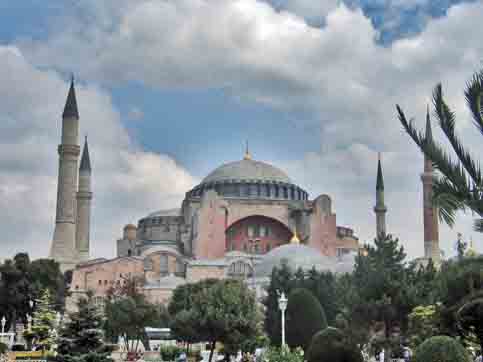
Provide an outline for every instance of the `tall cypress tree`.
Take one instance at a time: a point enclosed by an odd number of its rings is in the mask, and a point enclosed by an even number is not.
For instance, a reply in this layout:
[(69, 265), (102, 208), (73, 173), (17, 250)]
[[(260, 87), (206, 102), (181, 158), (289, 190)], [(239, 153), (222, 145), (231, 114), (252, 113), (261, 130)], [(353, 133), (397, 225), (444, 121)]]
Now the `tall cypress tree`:
[(61, 332), (61, 335), (59, 339), (57, 361), (62, 362), (111, 362), (110, 351), (103, 343), (102, 320), (99, 311), (92, 301), (92, 297), (90, 294), (87, 299), (80, 299), (78, 303), (78, 311), (69, 315), (69, 320)]
[(31, 329), (25, 332), (25, 337), (31, 339), (33, 344), (37, 349), (41, 349), (43, 352), (48, 351), (55, 342), (53, 331), (55, 328), (56, 315), (52, 305), (51, 295), (48, 289), (45, 289), (37, 303), (33, 318), (33, 323)]

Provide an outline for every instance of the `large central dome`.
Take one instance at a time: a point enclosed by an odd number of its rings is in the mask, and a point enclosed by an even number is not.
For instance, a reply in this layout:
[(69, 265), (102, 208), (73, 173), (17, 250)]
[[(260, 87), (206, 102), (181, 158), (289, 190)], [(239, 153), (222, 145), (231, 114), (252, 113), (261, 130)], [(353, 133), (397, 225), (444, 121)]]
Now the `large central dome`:
[(266, 163), (245, 158), (240, 161), (231, 162), (220, 166), (203, 179), (202, 183), (222, 182), (231, 180), (244, 181), (250, 181), (275, 182), (291, 184), (291, 181), (285, 172), (271, 165)]

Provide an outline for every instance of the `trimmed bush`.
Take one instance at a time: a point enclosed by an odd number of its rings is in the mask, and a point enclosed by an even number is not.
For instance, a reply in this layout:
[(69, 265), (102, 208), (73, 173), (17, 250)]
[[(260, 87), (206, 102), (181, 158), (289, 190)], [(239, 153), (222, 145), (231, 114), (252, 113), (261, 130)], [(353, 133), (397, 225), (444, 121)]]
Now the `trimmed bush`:
[(456, 340), (447, 336), (436, 336), (428, 339), (418, 346), (414, 355), (414, 362), (472, 362), (468, 354), (462, 345)]
[(292, 348), (301, 347), (306, 351), (312, 338), (317, 332), (326, 328), (327, 324), (325, 313), (319, 302), (313, 294), (309, 290), (302, 288), (292, 290), (288, 297), (288, 302), (286, 314), (287, 318), (286, 328), (287, 344)]
[(160, 349), (160, 354), (163, 361), (175, 361), (178, 356), (183, 352), (183, 349), (177, 346), (162, 346)]
[(0, 342), (0, 355), (5, 354), (7, 351), (8, 353), (8, 346), (5, 344)]
[(364, 360), (361, 352), (355, 344), (350, 341), (348, 337), (343, 334), (340, 330), (332, 327), (329, 327), (324, 330), (317, 333), (313, 338), (307, 353), (307, 362), (364, 362)]

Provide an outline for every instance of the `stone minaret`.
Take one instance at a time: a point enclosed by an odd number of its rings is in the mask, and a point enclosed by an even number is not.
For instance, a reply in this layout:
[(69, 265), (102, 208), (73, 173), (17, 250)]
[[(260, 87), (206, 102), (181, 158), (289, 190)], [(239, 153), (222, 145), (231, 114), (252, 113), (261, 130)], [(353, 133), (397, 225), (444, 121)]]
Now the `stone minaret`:
[[(431, 258), (436, 263), (440, 261), (439, 237), (438, 224), (438, 213), (432, 202), (433, 192), (433, 187), (434, 175), (432, 161), (425, 155), (424, 160), (424, 171), (421, 175), (421, 179), (423, 184), (423, 205), (424, 227), (424, 257), (427, 259)], [(429, 113), (429, 109), (428, 108), (426, 120), (426, 129), (425, 138), (426, 142), (433, 142)]]
[(50, 253), (50, 257), (59, 262), (63, 271), (73, 268), (77, 261), (77, 254), (75, 248), (76, 224), (76, 198), (77, 186), (78, 160), (80, 152), (80, 148), (78, 139), (79, 127), (79, 118), (75, 93), (73, 77), (71, 83), (62, 117), (62, 130), (61, 143), (58, 147), (59, 161), (57, 196), (56, 221), (54, 233)]
[(79, 185), (77, 195), (77, 210), (76, 233), (76, 250), (79, 257), (79, 261), (86, 261), (89, 259), (90, 239), (90, 215), (92, 195), (91, 188), (91, 169), (87, 138), (86, 137), (79, 169)]
[(384, 186), (381, 163), (380, 154), (378, 156), (377, 183), (376, 181), (376, 204), (374, 208), (374, 212), (376, 213), (376, 219), (377, 237), (381, 236), (386, 234), (386, 223), (385, 216), (387, 209), (384, 203)]

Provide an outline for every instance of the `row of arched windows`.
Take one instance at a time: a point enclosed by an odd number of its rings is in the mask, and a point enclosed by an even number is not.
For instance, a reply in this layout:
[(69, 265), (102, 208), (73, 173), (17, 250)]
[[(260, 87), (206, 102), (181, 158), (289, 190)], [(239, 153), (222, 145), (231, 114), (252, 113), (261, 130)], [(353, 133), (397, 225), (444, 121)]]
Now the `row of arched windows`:
[(200, 187), (196, 188), (188, 193), (188, 197), (199, 197), (207, 190), (215, 190), (220, 195), (226, 197), (236, 197), (259, 198), (290, 199), (289, 200), (308, 200), (308, 194), (297, 186), (287, 185), (256, 183), (226, 183), (224, 184), (213, 184), (201, 185)]

